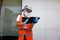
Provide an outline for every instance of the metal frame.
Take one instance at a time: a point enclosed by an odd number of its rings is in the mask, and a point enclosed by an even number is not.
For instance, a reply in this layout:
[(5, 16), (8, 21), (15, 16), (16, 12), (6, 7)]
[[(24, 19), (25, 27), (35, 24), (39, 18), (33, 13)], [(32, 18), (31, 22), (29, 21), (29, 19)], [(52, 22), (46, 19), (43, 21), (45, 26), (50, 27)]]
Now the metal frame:
[(0, 0), (0, 16), (1, 14), (1, 9), (3, 1), (4, 0)]

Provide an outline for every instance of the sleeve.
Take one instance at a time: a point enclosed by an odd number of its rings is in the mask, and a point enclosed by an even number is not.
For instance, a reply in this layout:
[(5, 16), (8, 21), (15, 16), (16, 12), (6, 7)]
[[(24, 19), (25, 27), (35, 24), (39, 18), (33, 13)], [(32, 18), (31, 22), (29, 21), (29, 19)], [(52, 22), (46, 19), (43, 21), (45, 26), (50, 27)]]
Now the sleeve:
[(19, 21), (20, 15), (18, 15), (16, 21)]

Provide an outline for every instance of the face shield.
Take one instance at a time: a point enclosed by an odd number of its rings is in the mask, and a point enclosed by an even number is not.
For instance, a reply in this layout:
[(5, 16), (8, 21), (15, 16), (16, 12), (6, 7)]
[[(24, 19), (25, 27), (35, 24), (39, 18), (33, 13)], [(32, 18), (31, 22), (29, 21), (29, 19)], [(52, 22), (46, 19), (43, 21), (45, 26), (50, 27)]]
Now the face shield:
[(32, 11), (32, 8), (26, 5), (23, 10), (25, 15), (28, 17)]

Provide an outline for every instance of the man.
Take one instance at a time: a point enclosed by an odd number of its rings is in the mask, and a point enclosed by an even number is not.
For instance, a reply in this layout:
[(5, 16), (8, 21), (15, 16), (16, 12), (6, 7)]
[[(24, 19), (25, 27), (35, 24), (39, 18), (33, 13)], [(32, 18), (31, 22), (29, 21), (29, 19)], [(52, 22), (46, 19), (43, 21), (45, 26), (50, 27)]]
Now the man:
[[(22, 13), (18, 15), (16, 20), (16, 24), (19, 28), (18, 34), (19, 34), (18, 40), (33, 40), (32, 31), (33, 24), (31, 23), (26, 24), (26, 23), (21, 21), (23, 20), (22, 17), (31, 17), (30, 14), (32, 12), (31, 7), (30, 7), (26, 5), (22, 11)], [(28, 19), (25, 20), (28, 21)]]

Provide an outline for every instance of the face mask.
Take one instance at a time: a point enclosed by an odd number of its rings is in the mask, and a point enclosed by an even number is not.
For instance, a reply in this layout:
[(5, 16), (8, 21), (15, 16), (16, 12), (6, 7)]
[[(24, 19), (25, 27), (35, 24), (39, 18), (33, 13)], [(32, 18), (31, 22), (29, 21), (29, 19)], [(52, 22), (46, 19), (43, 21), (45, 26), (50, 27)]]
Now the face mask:
[(28, 17), (30, 17), (30, 13), (25, 12), (25, 15)]

